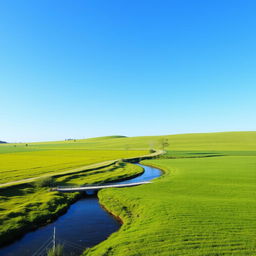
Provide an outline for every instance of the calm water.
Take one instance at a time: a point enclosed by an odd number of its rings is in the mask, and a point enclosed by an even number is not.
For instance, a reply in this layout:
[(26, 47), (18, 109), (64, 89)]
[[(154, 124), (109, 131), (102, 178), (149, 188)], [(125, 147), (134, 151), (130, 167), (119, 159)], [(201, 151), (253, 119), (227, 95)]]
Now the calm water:
[[(109, 235), (118, 230), (121, 224), (100, 207), (97, 196), (86, 196), (82, 199), (73, 204), (64, 215), (60, 216), (57, 220), (47, 225), (25, 235), (20, 239), (13, 243), (0, 249), (0, 256), (32, 256), (45, 255), (46, 248), (52, 246), (52, 239), (54, 227), (56, 228), (56, 241), (64, 245), (66, 256), (79, 256), (84, 249), (95, 245), (106, 239)], [(117, 183), (118, 184), (145, 181), (153, 179), (161, 175), (161, 171), (158, 169), (138, 164), (144, 168), (145, 172), (141, 175), (135, 178)]]

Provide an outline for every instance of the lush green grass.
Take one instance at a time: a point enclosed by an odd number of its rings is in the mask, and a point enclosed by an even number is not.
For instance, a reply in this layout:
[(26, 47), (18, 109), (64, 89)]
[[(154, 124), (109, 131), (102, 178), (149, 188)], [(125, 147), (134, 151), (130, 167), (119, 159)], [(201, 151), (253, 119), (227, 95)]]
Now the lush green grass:
[[(11, 241), (16, 237), (31, 229), (32, 228), (51, 220), (59, 214), (66, 210), (69, 205), (77, 198), (79, 197), (79, 193), (66, 193), (50, 192), (48, 187), (39, 187), (38, 182), (16, 186), (13, 186), (8, 188), (0, 189), (0, 245), (9, 241)], [(108, 167), (97, 170), (82, 172), (77, 174), (67, 175), (60, 177), (55, 180), (56, 185), (80, 185), (96, 183), (108, 182), (138, 175), (144, 170), (141, 167), (127, 163), (125, 164), (114, 164)]]
[(10, 153), (0, 154), (0, 160), (1, 164), (0, 169), (0, 183), (3, 183), (25, 179), (47, 174), (54, 174), (68, 170), (71, 170), (75, 168), (87, 166), (95, 163), (102, 162), (109, 160), (113, 160), (122, 158), (135, 157), (141, 156), (149, 152), (146, 151), (136, 151), (128, 150), (130, 151), (98, 150), (77, 150), (66, 149), (62, 150), (45, 150), (30, 152), (26, 152)]
[(102, 137), (89, 139), (69, 141), (30, 143), (26, 145), (25, 143), (15, 144), (1, 144), (0, 147), (0, 183), (33, 177), (43, 174), (54, 173), (57, 171), (63, 171), (107, 160), (144, 155), (148, 149), (152, 148), (161, 149), (161, 138), (167, 138), (169, 141), (169, 145), (166, 149), (171, 150), (173, 155), (197, 153), (208, 153), (217, 155), (222, 154), (230, 154), (230, 152), (243, 151), (251, 152), (252, 156), (256, 154), (256, 132), (227, 132), (225, 133), (188, 134), (161, 136), (129, 137), (116, 136)]
[(139, 166), (127, 163), (117, 163), (105, 168), (90, 171), (86, 172), (82, 172), (68, 175), (64, 175), (56, 179), (56, 180), (59, 185), (72, 186), (88, 184), (97, 184), (109, 182), (117, 180), (121, 180), (133, 177), (138, 175), (142, 173), (143, 169)]
[[(144, 163), (162, 168), (165, 172), (164, 176), (158, 179), (152, 184), (132, 188), (120, 189), (109, 189), (101, 191), (99, 195), (101, 203), (114, 214), (120, 217), (124, 223), (120, 230), (102, 243), (86, 252), (85, 255), (144, 255), (165, 255), (171, 256), (182, 255), (195, 256), (246, 255), (256, 255), (256, 191), (255, 187), (256, 181), (256, 158), (255, 153), (242, 151), (232, 152), (222, 152), (226, 156), (214, 157), (205, 157), (201, 150), (199, 159), (194, 151), (192, 155), (196, 158), (183, 158), (191, 152), (184, 152), (177, 154), (182, 158), (152, 160), (144, 161)], [(172, 156), (171, 151), (168, 156)]]
[(196, 158), (209, 157), (228, 156), (256, 156), (256, 150), (254, 151), (224, 151), (218, 150), (220, 151), (165, 151), (167, 152), (163, 155), (159, 156), (160, 159), (167, 159), (186, 158)]
[(35, 148), (37, 147), (26, 147), (25, 144), (17, 144), (19, 145), (13, 144), (0, 144), (0, 154), (12, 153), (25, 152), (31, 152), (36, 151), (43, 150), (45, 149), (40, 149), (39, 147)]

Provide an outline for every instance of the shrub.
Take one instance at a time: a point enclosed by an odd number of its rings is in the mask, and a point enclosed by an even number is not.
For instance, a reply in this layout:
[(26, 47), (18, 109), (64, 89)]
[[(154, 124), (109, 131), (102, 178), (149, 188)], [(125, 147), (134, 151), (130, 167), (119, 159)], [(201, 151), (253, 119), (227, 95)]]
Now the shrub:
[(55, 181), (53, 177), (43, 177), (45, 178), (41, 178), (37, 180), (34, 184), (36, 187), (52, 187), (56, 185)]

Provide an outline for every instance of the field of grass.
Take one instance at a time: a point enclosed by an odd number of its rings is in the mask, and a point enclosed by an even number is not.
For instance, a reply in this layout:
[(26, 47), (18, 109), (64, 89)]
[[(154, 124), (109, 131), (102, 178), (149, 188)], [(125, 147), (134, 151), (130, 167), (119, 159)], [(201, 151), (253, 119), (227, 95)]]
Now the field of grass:
[(170, 145), (165, 149), (171, 150), (173, 155), (192, 154), (203, 154), (207, 153), (217, 155), (222, 154), (226, 155), (235, 154), (242, 151), (246, 154), (256, 155), (256, 132), (226, 132), (228, 133), (184, 134), (178, 135), (156, 136), (134, 137), (113, 136), (79, 140), (52, 142), (5, 144), (0, 144), (0, 184), (11, 181), (29, 178), (45, 174), (49, 174), (67, 170), (109, 160), (145, 155), (151, 147), (157, 149), (161, 148), (161, 139), (164, 138), (168, 139)]
[[(0, 189), (0, 245), (13, 240), (15, 238), (25, 233), (26, 231), (50, 221), (67, 209), (70, 204), (79, 197), (80, 193), (66, 193), (50, 192), (48, 187), (44, 187), (37, 185), (41, 182), (36, 182)], [(66, 175), (58, 178), (54, 181), (56, 185), (63, 185), (67, 186), (76, 185), (83, 185), (96, 183), (109, 182), (135, 176), (142, 173), (143, 169), (138, 166), (126, 163), (125, 164), (119, 163), (121, 164), (114, 164), (108, 167), (97, 170), (88, 171), (75, 174)]]
[[(108, 239), (97, 246), (88, 250), (84, 255), (154, 255), (169, 256), (184, 255), (193, 256), (256, 255), (256, 191), (255, 187), (256, 179), (256, 132), (231, 132), (229, 133), (190, 134), (130, 138), (117, 136), (96, 138), (83, 140), (37, 143), (21, 144), (6, 144), (0, 145), (0, 183), (48, 174), (52, 175), (67, 170), (78, 168), (77, 173), (66, 174), (56, 178), (57, 183), (63, 185), (78, 185), (108, 181), (138, 174), (142, 171), (131, 165), (124, 167), (118, 167), (110, 166), (103, 169), (81, 172), (84, 166), (113, 159), (141, 156), (147, 154), (150, 148), (161, 149), (161, 138), (169, 139), (168, 153), (158, 159), (145, 161), (145, 163), (161, 167), (165, 172), (164, 176), (158, 179), (152, 184), (131, 188), (102, 190), (99, 194), (101, 203), (115, 215), (121, 217), (124, 223), (120, 230)], [(66, 194), (60, 194), (56, 192), (50, 192), (45, 188), (34, 187), (29, 183), (0, 190), (1, 199), (0, 204), (0, 242), (6, 242), (15, 233), (24, 232), (32, 227), (50, 220), (68, 207), (72, 201), (78, 197), (78, 193)]]
[(103, 162), (107, 160), (113, 160), (123, 158), (136, 157), (144, 155), (148, 153), (147, 151), (136, 151), (128, 150), (130, 151), (118, 150), (85, 150), (81, 149), (73, 150), (69, 149), (59, 150), (46, 149), (44, 150), (30, 152), (4, 153), (0, 154), (0, 175), (0, 184), (3, 183), (25, 179), (47, 174), (56, 174), (56, 173), (74, 169), (80, 167), (84, 167), (96, 163)]
[(86, 172), (75, 173), (75, 174), (64, 175), (55, 179), (59, 186), (72, 186), (90, 184), (98, 184), (115, 181), (116, 180), (121, 180), (135, 176), (140, 175), (143, 171), (143, 169), (139, 166), (127, 163), (118, 163), (112, 165), (108, 167), (90, 171)]
[[(166, 173), (152, 184), (132, 188), (103, 190), (99, 193), (100, 201), (105, 207), (115, 215), (121, 217), (124, 223), (120, 230), (112, 235), (108, 239), (97, 246), (88, 250), (84, 255), (128, 255), (148, 255), (175, 256), (181, 255), (196, 256), (247, 255), (256, 255), (256, 153), (256, 147), (247, 146), (248, 141), (246, 139), (240, 146), (242, 150), (230, 143), (224, 146), (222, 142), (214, 147), (218, 155), (208, 150), (195, 151), (196, 146), (191, 145), (192, 151), (177, 151), (171, 152), (157, 160), (148, 160), (143, 163), (159, 167)], [(249, 145), (255, 145), (255, 138), (253, 133)], [(233, 141), (238, 141), (235, 133), (233, 133)]]

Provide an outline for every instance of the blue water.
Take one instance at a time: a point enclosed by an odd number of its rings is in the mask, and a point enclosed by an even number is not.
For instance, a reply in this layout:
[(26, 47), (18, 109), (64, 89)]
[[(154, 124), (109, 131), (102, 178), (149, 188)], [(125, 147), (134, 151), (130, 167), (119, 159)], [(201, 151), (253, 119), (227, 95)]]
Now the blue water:
[[(95, 245), (106, 239), (109, 235), (118, 230), (121, 224), (118, 221), (100, 207), (97, 196), (86, 196), (72, 205), (65, 214), (61, 216), (55, 221), (47, 225), (25, 235), (20, 239), (7, 246), (0, 249), (0, 256), (33, 256), (44, 255), (48, 244), (48, 248), (52, 246), (52, 241), (54, 226), (56, 229), (56, 241), (64, 246), (65, 255), (70, 256), (78, 256), (87, 248)], [(132, 179), (116, 183), (116, 184), (137, 182), (144, 181), (148, 181), (160, 176), (162, 172), (158, 169), (138, 164), (138, 165), (143, 167), (145, 171), (142, 175)], [(42, 248), (40, 252), (40, 247)]]

